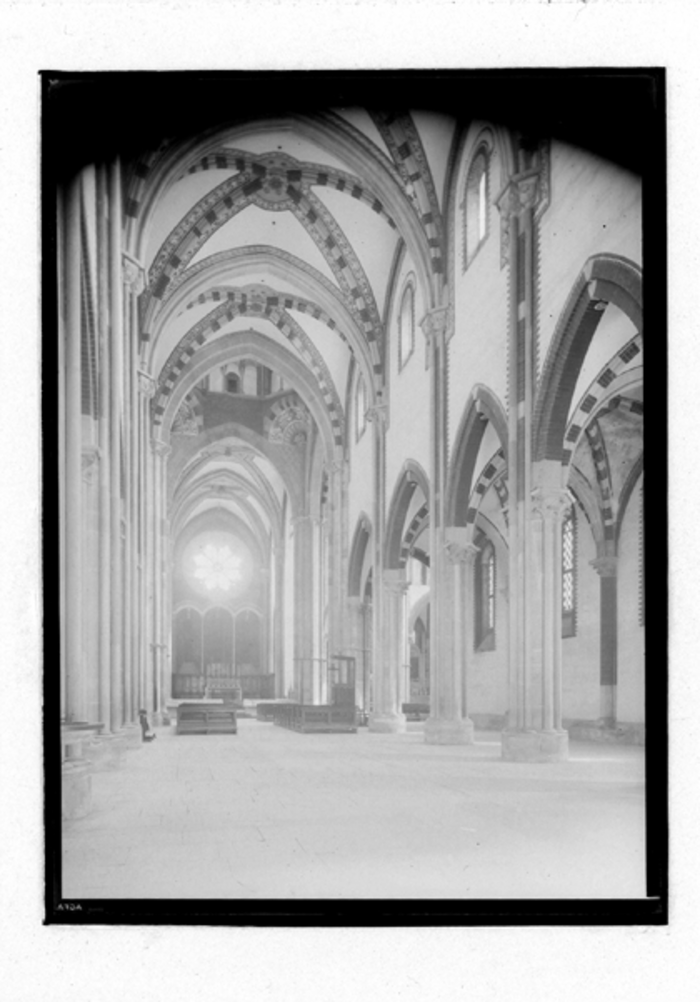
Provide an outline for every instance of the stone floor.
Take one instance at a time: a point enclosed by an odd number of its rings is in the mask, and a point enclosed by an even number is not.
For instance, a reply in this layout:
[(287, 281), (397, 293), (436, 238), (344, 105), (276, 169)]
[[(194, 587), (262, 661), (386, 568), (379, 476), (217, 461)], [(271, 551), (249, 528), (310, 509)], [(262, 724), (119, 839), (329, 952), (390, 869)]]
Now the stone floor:
[(425, 745), (420, 724), (410, 724), (407, 734), (304, 735), (250, 719), (242, 719), (238, 735), (176, 735), (174, 729), (160, 728), (157, 740), (125, 754), (121, 767), (93, 775), (94, 811), (86, 818), (64, 824), (63, 895), (68, 898), (437, 898), (644, 897), (644, 757), (642, 748), (572, 743), (570, 761), (553, 765), (502, 763), (497, 733), (477, 733), (477, 744), (467, 747)]

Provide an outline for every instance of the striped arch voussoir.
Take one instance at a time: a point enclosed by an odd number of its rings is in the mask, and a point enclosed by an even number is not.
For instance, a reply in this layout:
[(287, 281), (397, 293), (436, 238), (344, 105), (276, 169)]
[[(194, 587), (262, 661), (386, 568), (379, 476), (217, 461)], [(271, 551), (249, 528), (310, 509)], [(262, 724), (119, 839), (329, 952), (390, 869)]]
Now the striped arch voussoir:
[(443, 221), (429, 165), (420, 138), (410, 114), (372, 113), (372, 117), (389, 151), (406, 190), (413, 193), (412, 204), (421, 224), (429, 250), (432, 269), (435, 274), (444, 274), (445, 268), (443, 248), (444, 244)]
[(608, 457), (603, 436), (596, 419), (586, 428), (586, 433), (593, 460), (600, 497), (600, 503), (603, 525), (604, 538), (606, 542), (614, 541), (615, 514), (613, 508), (613, 490)]
[(504, 450), (500, 448), (483, 469), (475, 485), (471, 495), (466, 515), (466, 525), (473, 533), (477, 517), (484, 497), (492, 485), (496, 489), (506, 522), (507, 517), (508, 490), (506, 481), (507, 467)]
[(427, 500), (418, 510), (411, 521), (405, 534), (402, 542), (399, 560), (399, 565), (401, 568), (405, 567), (411, 553), (412, 547), (416, 539), (423, 530), (425, 523), (429, 516), (429, 506)]
[(344, 434), (344, 419), (342, 409), (329, 372), (321, 356), (300, 327), (279, 303), (279, 297), (249, 296), (245, 293), (229, 293), (225, 302), (210, 313), (188, 332), (165, 363), (152, 404), (153, 424), (160, 424), (167, 405), (167, 399), (198, 348), (203, 345), (209, 335), (218, 331), (237, 316), (255, 316), (266, 319), (273, 323), (295, 348), (313, 372), (329, 413), (335, 446), (342, 447)]
[(590, 420), (590, 416), (604, 397), (610, 386), (615, 380), (634, 364), (639, 366), (642, 349), (642, 337), (638, 333), (614, 356), (598, 374), (577, 407), (567, 427), (561, 462), (565, 467), (570, 464), (584, 429)]

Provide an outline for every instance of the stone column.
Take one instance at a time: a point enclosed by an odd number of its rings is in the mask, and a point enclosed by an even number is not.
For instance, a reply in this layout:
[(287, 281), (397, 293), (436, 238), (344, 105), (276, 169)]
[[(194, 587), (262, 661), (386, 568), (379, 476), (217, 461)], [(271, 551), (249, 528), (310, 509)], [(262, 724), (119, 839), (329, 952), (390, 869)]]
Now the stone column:
[(343, 613), (348, 581), (348, 484), (349, 466), (347, 460), (339, 459), (332, 462), (329, 468), (331, 508), (331, 518), (329, 542), (331, 558), (330, 575), (330, 600), (332, 612), (330, 640), (331, 650), (346, 653), (350, 635), (347, 621)]
[(348, 596), (344, 604), (346, 611), (344, 631), (345, 653), (355, 658), (355, 674), (356, 704), (366, 712), (367, 708), (365, 699), (367, 687), (367, 681), (364, 675), (365, 669), (368, 668), (364, 651), (365, 643), (365, 604), (359, 596)]
[(540, 486), (533, 492), (530, 546), (530, 560), (527, 570), (529, 600), (531, 648), (529, 652), (525, 708), (519, 707), (523, 726), (518, 728), (509, 727), (503, 734), (502, 755), (509, 760), (544, 761), (564, 760), (568, 755), (568, 734), (562, 727), (562, 653), (561, 534), (562, 514), (571, 504), (569, 493), (560, 488)]
[(110, 590), (111, 610), (110, 632), (111, 642), (110, 671), (110, 729), (114, 732), (120, 729), (124, 721), (124, 672), (122, 638), (123, 623), (122, 566), (123, 557), (121, 488), (122, 478), (122, 346), (123, 337), (122, 306), (123, 293), (121, 246), (121, 171), (118, 161), (109, 167), (109, 203), (110, 213), (108, 229), (109, 234), (110, 344), (109, 368), (110, 376), (110, 395), (109, 440), (111, 502), (110, 509), (110, 538), (111, 572)]
[(450, 648), (445, 642), (443, 650), (449, 650), (449, 657), (443, 660), (439, 674), (433, 684), (438, 688), (433, 701), (431, 692), (431, 717), (426, 723), (425, 740), (430, 743), (451, 744), (471, 744), (474, 740), (474, 727), (467, 715), (467, 679), (470, 654), (469, 639), (472, 634), (473, 604), (473, 567), (478, 548), (468, 541), (468, 529), (451, 527), (445, 530), (446, 539), (445, 550), (448, 563), (445, 569), (447, 579), (444, 590), (446, 621), (451, 624)]
[(97, 306), (99, 368), (98, 373), (99, 420), (98, 427), (98, 442), (101, 458), (99, 469), (99, 535), (98, 558), (99, 592), (99, 720), (109, 730), (111, 718), (111, 577), (112, 549), (110, 513), (111, 502), (110, 409), (110, 299), (109, 293), (110, 273), (110, 247), (107, 210), (107, 173), (105, 167), (99, 167), (97, 173), (98, 206), (97, 221), (97, 275), (98, 285)]
[(385, 596), (385, 608), (384, 667), (379, 680), (379, 685), (375, 684), (375, 708), (371, 722), (372, 730), (396, 733), (406, 731), (406, 718), (402, 710), (402, 704), (407, 698), (407, 681), (409, 660), (406, 598), (408, 583), (403, 570), (384, 570), (383, 585)]
[(272, 612), (271, 591), (271, 573), (269, 567), (261, 567), (260, 571), (262, 616), (261, 621), (260, 650), (260, 662), (261, 674), (268, 674), (272, 672), (272, 663), (273, 649), (271, 616)]
[(314, 690), (313, 643), (313, 604), (314, 582), (313, 547), (313, 525), (311, 515), (306, 513), (291, 518), (294, 529), (294, 618), (295, 625), (294, 642), (294, 687), (300, 702), (312, 702)]
[[(537, 151), (523, 148), (518, 151), (519, 171), (510, 178), (497, 202), (501, 215), (502, 262), (510, 266), (510, 293), (508, 339), (509, 444), (508, 449), (509, 509), (509, 702), (508, 725), (502, 736), (502, 755), (506, 760), (551, 761), (567, 758), (567, 735), (561, 731), (560, 686), (561, 616), (554, 600), (557, 587), (560, 592), (560, 568), (553, 569), (552, 552), (560, 547), (553, 535), (553, 522), (559, 523), (559, 515), (552, 512), (544, 495), (538, 495), (538, 510), (533, 522), (533, 484), (536, 479), (532, 464), (533, 415), (537, 373), (537, 269), (536, 236), (537, 219), (548, 203), (548, 153), (543, 145)], [(537, 481), (541, 489), (550, 484), (556, 490), (561, 478), (561, 467), (557, 470), (538, 471)], [(555, 638), (554, 620), (559, 622), (559, 639)]]
[(171, 679), (167, 670), (167, 640), (168, 634), (166, 590), (166, 567), (167, 551), (165, 533), (166, 520), (165, 516), (167, 485), (167, 458), (171, 450), (167, 444), (159, 440), (152, 440), (151, 445), (153, 455), (154, 477), (154, 494), (152, 531), (153, 537), (153, 604), (156, 684), (159, 700), (156, 712), (162, 714), (172, 691)]
[(143, 485), (140, 516), (141, 534), (141, 562), (142, 584), (141, 595), (143, 630), (142, 651), (145, 697), (144, 706), (150, 714), (160, 714), (160, 689), (155, 656), (154, 585), (153, 551), (155, 543), (153, 531), (153, 509), (155, 500), (154, 457), (149, 441), (150, 401), (155, 393), (155, 380), (147, 373), (139, 370), (138, 381), (141, 404), (142, 433), (141, 437), (142, 475)]
[(62, 486), (62, 496), (65, 531), (65, 591), (62, 622), (65, 639), (64, 683), (65, 687), (65, 716), (68, 723), (83, 718), (82, 682), (82, 463), (81, 308), (81, 184), (79, 177), (71, 185), (65, 204), (65, 296), (63, 336), (64, 350), (63, 396), (65, 411), (65, 425)]
[(455, 701), (456, 673), (453, 645), (453, 614), (452, 583), (453, 573), (448, 556), (445, 525), (447, 449), (447, 342), (452, 319), (449, 307), (443, 306), (429, 311), (420, 323), (426, 339), (426, 365), (431, 371), (430, 394), (430, 439), (431, 445), (429, 502), (430, 512), (430, 579), (431, 627), (430, 631), (431, 701), (430, 715), (425, 725), (424, 738), (427, 743), (464, 743), (470, 739), (469, 728), (464, 726), (458, 712), (461, 701)]
[(273, 550), (273, 559), (275, 563), (275, 588), (274, 621), (273, 627), (275, 640), (274, 646), (275, 695), (282, 698), (285, 694), (284, 667), (284, 618), (285, 614), (284, 591), (285, 548), (282, 541), (277, 550)]
[(372, 626), (373, 662), (372, 697), (373, 708), (368, 721), (369, 730), (381, 732), (397, 732), (405, 729), (405, 718), (392, 710), (394, 703), (390, 700), (387, 708), (387, 695), (392, 693), (390, 653), (387, 644), (387, 628), (385, 622), (388, 612), (384, 578), (385, 497), (386, 493), (386, 434), (388, 418), (388, 405), (381, 401), (369, 408), (367, 416), (373, 427), (374, 478), (375, 490), (373, 520), (373, 583)]
[(617, 620), (617, 579), (618, 557), (611, 554), (605, 554), (590, 562), (600, 577), (600, 654), (601, 720), (605, 726), (614, 726), (616, 721), (618, 625)]
[(82, 678), (83, 710), (82, 719), (94, 723), (100, 719), (101, 709), (101, 694), (99, 624), (100, 618), (100, 592), (99, 552), (100, 544), (99, 504), (99, 475), (103, 464), (99, 449), (96, 445), (83, 446), (82, 455), (83, 493), (82, 504), (83, 540), (82, 560), (83, 564), (83, 592), (82, 607), (83, 629), (83, 665)]

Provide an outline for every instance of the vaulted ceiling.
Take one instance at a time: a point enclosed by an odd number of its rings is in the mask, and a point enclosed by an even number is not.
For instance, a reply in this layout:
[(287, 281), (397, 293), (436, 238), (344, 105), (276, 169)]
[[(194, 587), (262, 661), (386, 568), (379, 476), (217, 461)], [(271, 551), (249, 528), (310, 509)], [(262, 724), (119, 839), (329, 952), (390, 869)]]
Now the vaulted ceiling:
[[(152, 412), (160, 436), (172, 446), (168, 482), (172, 527), (177, 533), (207, 512), (227, 512), (270, 545), (279, 544), (285, 504), (292, 514), (313, 508), (329, 464), (343, 456), (348, 384), (358, 367), (366, 381), (370, 402), (382, 393), (387, 306), (398, 255), (409, 252), (423, 277), (425, 302), (439, 300), (444, 271), (441, 199), (456, 122), (447, 117), (340, 107), (310, 114), (252, 118), (142, 152), (128, 164), (124, 199), (129, 245), (145, 270), (144, 290), (139, 300), (143, 361), (157, 383)], [(243, 387), (227, 397), (222, 383), (207, 384), (207, 376), (241, 364), (266, 368), (273, 378), (263, 388)]]

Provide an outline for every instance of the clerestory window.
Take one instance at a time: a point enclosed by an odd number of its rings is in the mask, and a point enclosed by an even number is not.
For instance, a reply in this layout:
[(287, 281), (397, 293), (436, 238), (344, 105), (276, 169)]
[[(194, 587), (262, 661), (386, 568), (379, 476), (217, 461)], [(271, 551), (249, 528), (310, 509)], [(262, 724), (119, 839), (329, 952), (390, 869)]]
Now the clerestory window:
[(475, 155), (471, 163), (467, 177), (465, 197), (463, 205), (464, 253), (463, 270), (467, 269), (488, 236), (488, 154), (485, 147), (481, 147)]

